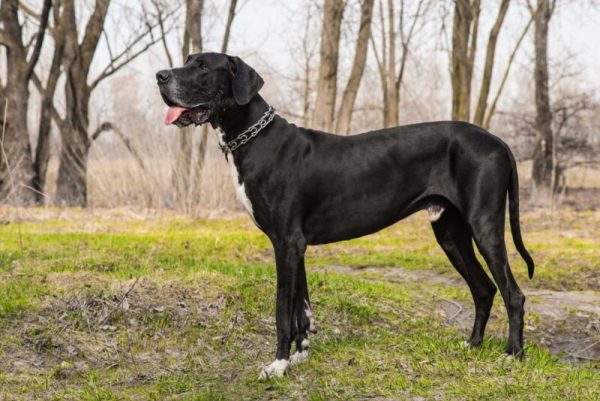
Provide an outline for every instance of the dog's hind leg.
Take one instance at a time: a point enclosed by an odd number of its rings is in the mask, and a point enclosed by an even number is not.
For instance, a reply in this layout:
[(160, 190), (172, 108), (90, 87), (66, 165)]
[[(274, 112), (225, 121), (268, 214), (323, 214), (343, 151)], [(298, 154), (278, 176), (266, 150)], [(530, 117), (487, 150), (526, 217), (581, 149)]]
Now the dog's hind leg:
[(507, 252), (504, 238), (505, 212), (505, 204), (501, 203), (498, 210), (482, 210), (474, 215), (478, 216), (472, 219), (471, 225), (475, 242), (479, 250), (486, 262), (499, 289), (505, 304), (509, 321), (509, 333), (506, 354), (523, 357), (523, 343), (524, 309), (525, 297), (516, 282), (509, 265)]
[(497, 289), (477, 259), (474, 252), (470, 227), (454, 207), (449, 205), (436, 222), (432, 222), (433, 231), (438, 242), (455, 268), (466, 281), (471, 291), (475, 306), (475, 318), (472, 333), (467, 343), (470, 346), (476, 347), (481, 345), (495, 294)]
[(277, 339), (276, 358), (274, 362), (262, 369), (259, 379), (265, 379), (272, 376), (283, 376), (290, 362), (290, 352), (292, 341), (297, 338), (299, 313), (304, 304), (299, 302), (299, 288), (298, 281), (302, 276), (305, 285), (305, 274), (299, 272), (304, 271), (304, 255), (306, 248), (306, 241), (301, 233), (297, 232), (291, 234), (283, 235), (281, 240), (277, 239), (273, 241), (275, 253), (277, 278), (276, 313)]

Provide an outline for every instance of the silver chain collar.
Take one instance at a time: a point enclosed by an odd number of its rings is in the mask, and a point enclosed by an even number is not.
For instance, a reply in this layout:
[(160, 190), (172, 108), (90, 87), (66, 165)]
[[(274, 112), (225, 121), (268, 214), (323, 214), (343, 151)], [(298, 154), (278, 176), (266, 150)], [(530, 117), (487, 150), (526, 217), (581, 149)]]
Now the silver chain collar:
[(227, 158), (227, 154), (231, 153), (241, 146), (245, 144), (253, 138), (262, 130), (273, 120), (275, 116), (275, 111), (270, 105), (269, 108), (257, 122), (248, 128), (240, 134), (234, 139), (224, 144), (220, 144), (219, 146), (221, 150)]

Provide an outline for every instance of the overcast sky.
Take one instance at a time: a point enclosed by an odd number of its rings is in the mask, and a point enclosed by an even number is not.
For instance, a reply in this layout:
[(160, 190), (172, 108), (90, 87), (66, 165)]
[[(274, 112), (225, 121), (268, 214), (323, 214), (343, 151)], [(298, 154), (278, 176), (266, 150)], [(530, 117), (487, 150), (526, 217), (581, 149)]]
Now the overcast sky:
[[(306, 4), (310, 1), (320, 6), (321, 0), (240, 0), (242, 7), (234, 21), (228, 53), (241, 56), (267, 78), (266, 89), (285, 86), (285, 78), (298, 73), (298, 61), (294, 59), (292, 48), (301, 42)], [(600, 0), (559, 0), (559, 7), (551, 22), (549, 49), (551, 69), (567, 60), (569, 71), (577, 73), (579, 82), (584, 84), (589, 91), (598, 93), (600, 78)], [(499, 39), (496, 61), (496, 83), (511, 50), (529, 16), (522, 0), (514, 0)], [(204, 51), (219, 51), (229, 0), (208, 0), (206, 12), (208, 20), (203, 21)], [(437, 9), (431, 13), (429, 31), (424, 33), (414, 58), (437, 59), (446, 68), (447, 52), (441, 50), (443, 40), (440, 34), (441, 12)], [(154, 74), (159, 69), (167, 67), (165, 53), (160, 45), (155, 45), (153, 49), (126, 68), (143, 82), (154, 82)], [(533, 26), (520, 51), (507, 88), (507, 97), (522, 84), (516, 77), (529, 80), (533, 56)], [(476, 72), (482, 68), (488, 31), (497, 12), (497, 2), (485, 1), (481, 12), (480, 37)], [(345, 30), (346, 48), (341, 51), (340, 60), (342, 70), (352, 62), (353, 52), (351, 30)], [(106, 64), (106, 49), (101, 49), (95, 61), (96, 70)], [(115, 13), (125, 5), (130, 8), (131, 3), (117, 0), (109, 12)], [(172, 34), (169, 42), (174, 52), (179, 48), (179, 34)], [(313, 29), (316, 43), (322, 23), (315, 19)], [(355, 19), (358, 9), (356, 4), (347, 17)], [(98, 88), (103, 92), (111, 86), (109, 82)], [(451, 29), (451, 14), (446, 20), (447, 30)], [(371, 49), (369, 57), (373, 57)]]

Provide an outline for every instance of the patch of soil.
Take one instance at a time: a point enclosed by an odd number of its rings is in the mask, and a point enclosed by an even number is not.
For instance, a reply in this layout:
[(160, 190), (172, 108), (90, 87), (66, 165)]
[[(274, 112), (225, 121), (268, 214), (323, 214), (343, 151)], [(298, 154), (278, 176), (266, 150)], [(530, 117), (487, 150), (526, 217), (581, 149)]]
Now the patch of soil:
[[(595, 292), (561, 291), (552, 291), (541, 289), (533, 289), (521, 286), (527, 298), (525, 307), (526, 313), (533, 312), (534, 316), (529, 319), (525, 329), (527, 337), (532, 338), (542, 345), (549, 348), (553, 354), (558, 355), (561, 359), (575, 362), (600, 361), (600, 294)], [(430, 270), (411, 270), (400, 267), (378, 267), (356, 268), (334, 265), (315, 268), (311, 271), (334, 271), (338, 273), (364, 276), (365, 280), (404, 283), (423, 283), (466, 288), (466, 284), (460, 277), (443, 274)], [(439, 297), (440, 302), (436, 303), (434, 312), (446, 317), (453, 326), (470, 331), (473, 321), (473, 305)], [(504, 313), (504, 309), (501, 305), (501, 299), (498, 293), (494, 309), (499, 313)]]
[[(133, 365), (133, 371), (143, 372), (145, 379), (150, 379), (163, 373), (184, 369), (188, 345), (182, 343), (160, 342), (164, 339), (190, 327), (209, 327), (222, 318), (223, 310), (230, 301), (225, 294), (211, 291), (201, 284), (191, 286), (179, 280), (157, 283), (147, 278), (123, 281), (115, 284), (88, 273), (60, 273), (48, 275), (48, 279), (58, 291), (50, 297), (42, 308), (24, 319), (15, 319), (3, 334), (19, 340), (5, 346), (3, 356), (4, 373), (9, 375), (32, 374), (48, 374), (59, 380), (84, 375), (92, 369), (110, 369)], [(163, 361), (170, 360), (167, 367)], [(138, 381), (139, 377), (129, 378)]]

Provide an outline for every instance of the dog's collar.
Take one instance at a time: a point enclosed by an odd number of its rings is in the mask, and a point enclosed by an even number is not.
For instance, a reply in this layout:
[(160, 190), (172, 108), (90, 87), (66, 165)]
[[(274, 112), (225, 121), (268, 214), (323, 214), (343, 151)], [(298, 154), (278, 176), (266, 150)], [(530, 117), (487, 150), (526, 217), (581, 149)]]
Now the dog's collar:
[(269, 108), (256, 123), (249, 127), (235, 138), (232, 140), (225, 143), (220, 144), (219, 146), (221, 150), (224, 154), (227, 159), (227, 154), (232, 154), (236, 149), (245, 144), (252, 139), (270, 123), (271, 123), (275, 116), (275, 110), (270, 105)]

